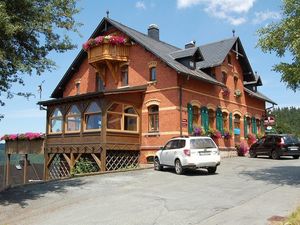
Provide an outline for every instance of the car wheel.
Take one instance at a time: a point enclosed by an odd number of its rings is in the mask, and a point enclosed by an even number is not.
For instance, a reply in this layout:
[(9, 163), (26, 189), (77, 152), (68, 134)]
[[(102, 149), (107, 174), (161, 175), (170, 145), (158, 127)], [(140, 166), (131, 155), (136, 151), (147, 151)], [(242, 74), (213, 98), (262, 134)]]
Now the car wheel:
[(162, 171), (163, 169), (163, 167), (160, 163), (158, 158), (157, 156), (154, 160), (154, 169), (158, 171)]
[(209, 174), (214, 174), (216, 172), (217, 168), (218, 167), (208, 167), (207, 170)]
[(276, 150), (273, 150), (271, 154), (272, 159), (279, 159), (280, 157)]
[(294, 159), (299, 159), (299, 156), (293, 156)]
[(178, 175), (183, 174), (183, 169), (181, 163), (179, 159), (178, 158), (175, 162), (175, 170), (176, 174), (180, 174)]
[(250, 149), (249, 154), (251, 158), (256, 158), (257, 156), (252, 149), (251, 151)]

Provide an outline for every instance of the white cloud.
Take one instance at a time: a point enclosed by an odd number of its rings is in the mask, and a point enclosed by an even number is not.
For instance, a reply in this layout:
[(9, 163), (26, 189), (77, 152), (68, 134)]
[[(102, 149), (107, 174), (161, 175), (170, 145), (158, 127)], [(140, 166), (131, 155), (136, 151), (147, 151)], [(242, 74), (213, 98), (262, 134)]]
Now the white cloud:
[(275, 11), (271, 11), (267, 10), (268, 11), (255, 12), (255, 18), (251, 21), (255, 24), (258, 24), (270, 19), (275, 20), (281, 19), (281, 17), (280, 13)]
[(211, 0), (177, 0), (177, 7), (178, 9), (182, 9), (198, 5), (203, 5), (204, 7), (205, 12), (211, 16), (215, 17), (219, 19), (222, 19), (233, 25), (239, 25), (246, 22), (247, 20), (245, 16), (245, 15), (253, 6), (253, 5), (256, 0), (217, 0), (219, 1)]
[(144, 2), (140, 1), (139, 1), (137, 2), (136, 2), (135, 6), (136, 8), (145, 10), (146, 8), (146, 6)]

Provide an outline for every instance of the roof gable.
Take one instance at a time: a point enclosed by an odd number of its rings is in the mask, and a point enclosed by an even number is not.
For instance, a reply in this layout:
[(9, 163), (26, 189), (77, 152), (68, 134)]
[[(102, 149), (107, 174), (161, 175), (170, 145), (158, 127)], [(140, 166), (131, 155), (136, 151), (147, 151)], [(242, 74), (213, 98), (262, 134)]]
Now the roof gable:
[[(190, 69), (174, 59), (169, 53), (175, 52), (181, 49), (161, 41), (157, 41), (142, 33), (126, 26), (109, 18), (103, 18), (95, 30), (89, 38), (94, 38), (103, 33), (107, 31), (110, 27), (114, 27), (122, 32), (132, 39), (131, 40), (139, 44), (152, 53), (168, 65), (179, 73), (183, 74), (211, 83), (221, 86), (225, 86), (221, 83), (203, 72), (199, 70), (194, 70)], [(78, 65), (82, 63), (87, 56), (87, 53), (83, 50), (81, 50), (66, 72), (51, 95), (52, 98), (61, 98), (63, 94), (63, 90), (66, 85), (69, 81), (74, 73), (77, 69)], [(201, 54), (200, 50), (195, 49), (195, 54)]]

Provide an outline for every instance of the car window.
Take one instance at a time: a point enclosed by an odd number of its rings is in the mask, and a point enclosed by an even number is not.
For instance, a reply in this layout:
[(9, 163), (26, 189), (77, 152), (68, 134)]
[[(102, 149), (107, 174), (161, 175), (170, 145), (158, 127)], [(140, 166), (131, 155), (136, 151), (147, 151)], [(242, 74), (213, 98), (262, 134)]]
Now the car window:
[(173, 140), (171, 144), (171, 149), (175, 149), (178, 148), (178, 144), (179, 140)]
[(171, 148), (173, 141), (169, 141), (165, 146), (163, 149), (166, 150), (172, 149)]
[(273, 143), (273, 136), (267, 136), (265, 142), (267, 144)]
[(298, 138), (294, 136), (290, 135), (285, 136), (283, 137), (285, 145), (286, 144), (298, 144), (299, 142)]
[(185, 146), (186, 141), (184, 140), (180, 140), (179, 139), (177, 148), (184, 148)]
[(190, 142), (190, 149), (194, 149), (211, 148), (216, 148), (216, 146), (212, 140), (210, 139), (191, 139)]

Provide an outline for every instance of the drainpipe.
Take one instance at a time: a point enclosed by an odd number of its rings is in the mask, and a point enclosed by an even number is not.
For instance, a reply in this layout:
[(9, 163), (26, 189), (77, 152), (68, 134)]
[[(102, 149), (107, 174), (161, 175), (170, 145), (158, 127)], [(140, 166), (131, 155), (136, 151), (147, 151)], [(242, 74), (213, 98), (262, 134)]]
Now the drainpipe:
[(180, 83), (179, 90), (179, 96), (180, 106), (179, 104), (180, 110), (180, 136), (182, 136), (182, 86)]

